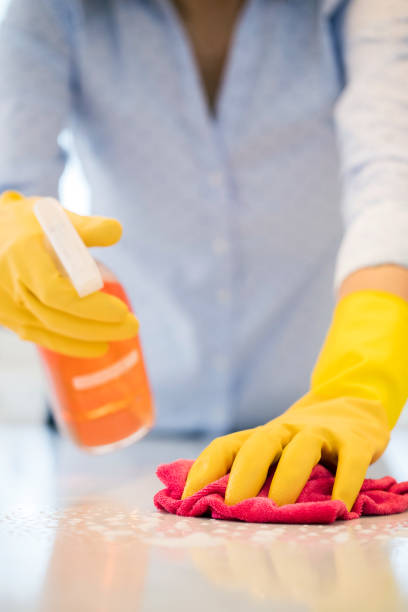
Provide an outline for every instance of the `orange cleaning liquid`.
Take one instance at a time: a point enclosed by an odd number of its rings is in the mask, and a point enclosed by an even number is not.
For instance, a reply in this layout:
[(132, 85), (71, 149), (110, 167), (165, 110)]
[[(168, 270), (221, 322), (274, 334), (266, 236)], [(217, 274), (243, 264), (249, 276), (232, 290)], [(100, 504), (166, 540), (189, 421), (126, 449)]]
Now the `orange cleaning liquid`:
[[(124, 446), (145, 435), (154, 423), (154, 411), (152, 397), (147, 376), (139, 336), (129, 340), (112, 342), (105, 356), (94, 358), (75, 358), (59, 354), (39, 346), (39, 352), (47, 373), (53, 402), (53, 411), (57, 421), (69, 434), (79, 446), (95, 452), (102, 452)], [(109, 279), (104, 281), (103, 291), (119, 298), (131, 308), (127, 295), (118, 281)]]

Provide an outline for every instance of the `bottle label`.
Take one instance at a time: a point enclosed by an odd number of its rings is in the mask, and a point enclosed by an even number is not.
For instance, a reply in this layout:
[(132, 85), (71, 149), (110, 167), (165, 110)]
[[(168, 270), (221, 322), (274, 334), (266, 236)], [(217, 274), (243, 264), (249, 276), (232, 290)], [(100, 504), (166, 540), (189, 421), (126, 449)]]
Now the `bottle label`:
[(130, 353), (112, 365), (108, 367), (93, 373), (79, 376), (75, 376), (72, 380), (72, 384), (75, 389), (79, 391), (82, 390), (86, 390), (106, 383), (121, 376), (123, 374), (131, 369), (139, 360), (139, 354), (137, 350), (132, 350)]

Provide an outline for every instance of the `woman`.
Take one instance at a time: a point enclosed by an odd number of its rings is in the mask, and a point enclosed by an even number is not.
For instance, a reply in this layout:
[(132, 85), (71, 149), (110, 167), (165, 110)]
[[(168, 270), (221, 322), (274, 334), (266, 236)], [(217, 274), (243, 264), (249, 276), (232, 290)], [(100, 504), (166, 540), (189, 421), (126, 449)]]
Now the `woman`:
[[(333, 496), (352, 506), (369, 464), (381, 455), (408, 394), (408, 252), (406, 248), (408, 175), (408, 91), (405, 75), (408, 23), (404, 0), (223, 0), (113, 0), (109, 1), (13, 0), (0, 32), (0, 190), (17, 190), (26, 196), (57, 195), (58, 180), (65, 164), (57, 143), (60, 130), (69, 125), (90, 186), (95, 213), (118, 217), (126, 229), (121, 243), (105, 255), (110, 267), (121, 275), (138, 314), (158, 411), (158, 426), (166, 430), (222, 432), (257, 426), (218, 438), (202, 453), (190, 472), (184, 496), (232, 469), (226, 498), (230, 504), (257, 493), (271, 464), (279, 460), (269, 495), (279, 504), (294, 502), (318, 460), (338, 466)], [(31, 200), (9, 191), (2, 199), (1, 292), (0, 321), (28, 340), (76, 355), (101, 354), (110, 340), (135, 333), (135, 320), (106, 295), (98, 294), (80, 302), (53, 268), (44, 249), (36, 248), (28, 267), (21, 244), (34, 244)], [(88, 245), (109, 245), (118, 240), (121, 228), (111, 219), (71, 217)], [(337, 302), (329, 333), (313, 373), (309, 392), (307, 382), (330, 319), (333, 273)], [(334, 263), (342, 233), (341, 214), (346, 224), (334, 273)]]

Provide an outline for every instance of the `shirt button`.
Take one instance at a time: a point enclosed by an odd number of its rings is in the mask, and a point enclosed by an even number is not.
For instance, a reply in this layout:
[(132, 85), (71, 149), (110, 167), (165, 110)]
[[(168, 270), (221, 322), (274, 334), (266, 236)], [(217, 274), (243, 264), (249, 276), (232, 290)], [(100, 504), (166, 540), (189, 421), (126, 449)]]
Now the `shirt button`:
[(219, 187), (221, 186), (223, 181), (223, 177), (222, 172), (218, 171), (215, 171), (209, 175), (209, 180), (210, 184), (214, 187)]
[(213, 251), (216, 255), (220, 255), (224, 254), (228, 251), (229, 245), (228, 241), (221, 237), (217, 237), (213, 242)]
[(220, 305), (228, 305), (231, 301), (231, 293), (226, 289), (222, 288), (217, 291), (217, 299)]

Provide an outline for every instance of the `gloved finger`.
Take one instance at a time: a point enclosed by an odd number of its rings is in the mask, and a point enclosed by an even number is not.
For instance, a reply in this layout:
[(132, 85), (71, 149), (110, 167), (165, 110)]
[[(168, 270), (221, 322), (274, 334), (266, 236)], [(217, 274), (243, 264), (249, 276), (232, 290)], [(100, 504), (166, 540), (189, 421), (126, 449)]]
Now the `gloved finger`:
[(260, 427), (246, 440), (240, 449), (233, 463), (225, 495), (225, 504), (232, 505), (245, 499), (256, 496), (264, 484), (270, 467), (280, 456), (283, 448), (290, 440), (291, 435), (288, 429), (283, 425), (277, 424)]
[(107, 352), (109, 345), (103, 342), (87, 342), (62, 336), (41, 328), (27, 326), (19, 330), (19, 336), (24, 340), (31, 341), (38, 345), (61, 354), (73, 357), (90, 358), (101, 357)]
[[(23, 268), (19, 264), (19, 270), (15, 270), (15, 276), (45, 305), (83, 319), (107, 322), (122, 322), (129, 311), (126, 305), (119, 298), (101, 292), (97, 292), (82, 298), (78, 296), (70, 280), (60, 273), (50, 254), (41, 242), (35, 240), (30, 243), (30, 257)], [(36, 265), (30, 265), (31, 259)]]
[(296, 502), (308, 479), (314, 467), (320, 460), (323, 441), (320, 437), (311, 433), (302, 431), (296, 434), (283, 451), (272, 480), (269, 492), (269, 497), (279, 506)]
[(81, 215), (68, 211), (66, 211), (72, 223), (84, 242), (86, 246), (90, 247), (97, 246), (110, 246), (118, 242), (122, 235), (122, 226), (120, 222), (113, 218), (98, 216), (89, 216)]
[(33, 314), (30, 313), (24, 306), (17, 304), (13, 298), (5, 291), (0, 288), (0, 324), (14, 331), (16, 331), (24, 325), (36, 325), (37, 321)]
[(239, 449), (243, 443), (251, 434), (253, 430), (250, 429), (219, 437), (215, 439), (203, 450), (190, 469), (183, 492), (182, 500), (194, 494), (202, 488), (224, 476), (229, 470)]
[(57, 334), (86, 341), (108, 342), (129, 339), (137, 334), (139, 325), (135, 316), (130, 311), (120, 323), (109, 323), (83, 319), (55, 309), (47, 306), (41, 302), (28, 290), (22, 285), (20, 293), (26, 307), (46, 329)]
[(346, 504), (348, 512), (350, 511), (357, 497), (363, 483), (368, 468), (371, 462), (372, 454), (368, 448), (363, 448), (360, 440), (356, 439), (354, 443), (350, 442), (340, 449), (336, 474), (332, 495), (332, 500), (341, 500)]
[(24, 197), (19, 193), (15, 191), (9, 190), (7, 191), (3, 191), (0, 195), (0, 205), (7, 205), (11, 203), (18, 202), (24, 199)]

